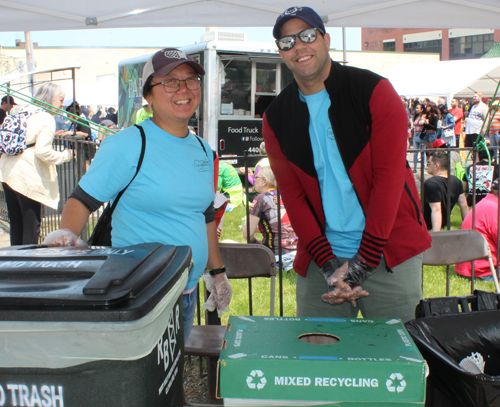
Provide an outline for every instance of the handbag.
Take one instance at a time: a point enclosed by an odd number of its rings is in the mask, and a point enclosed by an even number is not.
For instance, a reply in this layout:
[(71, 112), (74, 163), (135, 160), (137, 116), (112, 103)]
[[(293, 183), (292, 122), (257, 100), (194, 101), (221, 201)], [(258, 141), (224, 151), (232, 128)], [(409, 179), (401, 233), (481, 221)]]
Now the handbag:
[(420, 132), (419, 137), (422, 140), (424, 140), (426, 135), (426, 130), (425, 128)]
[(141, 152), (137, 167), (136, 172), (132, 179), (122, 191), (118, 194), (113, 203), (107, 205), (94, 228), (92, 234), (87, 242), (89, 246), (111, 246), (112, 215), (121, 197), (122, 196), (138, 174), (142, 164), (145, 152), (146, 142), (146, 137), (143, 128), (138, 125), (134, 125), (140, 130), (142, 142)]
[(453, 127), (448, 129), (443, 129), (443, 136), (446, 138), (450, 138), (455, 136)]

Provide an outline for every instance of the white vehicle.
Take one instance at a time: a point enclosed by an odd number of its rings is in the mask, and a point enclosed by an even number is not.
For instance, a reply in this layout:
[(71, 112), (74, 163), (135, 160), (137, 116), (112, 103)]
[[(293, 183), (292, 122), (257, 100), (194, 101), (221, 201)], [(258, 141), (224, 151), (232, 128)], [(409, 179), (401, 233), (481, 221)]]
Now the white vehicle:
[[(273, 43), (241, 41), (209, 41), (198, 44), (179, 48), (204, 67), (206, 74), (202, 81), (202, 100), (196, 116), (192, 120), (192, 125), (197, 131), (224, 160), (234, 165), (243, 166), (243, 161), (232, 157), (247, 154), (258, 154), (258, 147), (263, 140), (262, 133), (262, 117), (265, 109), (279, 93), (294, 77), (282, 61), (278, 53), (277, 46)], [(151, 55), (121, 61), (119, 65), (119, 127), (127, 127), (135, 123), (137, 111), (143, 106), (142, 91), (142, 68)]]

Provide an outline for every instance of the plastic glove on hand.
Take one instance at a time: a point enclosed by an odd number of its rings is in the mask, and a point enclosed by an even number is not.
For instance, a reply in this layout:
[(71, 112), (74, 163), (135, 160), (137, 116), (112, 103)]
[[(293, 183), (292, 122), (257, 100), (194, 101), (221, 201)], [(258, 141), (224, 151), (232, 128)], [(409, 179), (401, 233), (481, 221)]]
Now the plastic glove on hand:
[(330, 291), (334, 290), (335, 286), (334, 285), (330, 285), (329, 280), (332, 275), (341, 267), (340, 263), (337, 257), (336, 257), (332, 259), (331, 259), (324, 263), (324, 264), (319, 270), (325, 279), (325, 280), (327, 284), (329, 292)]
[(322, 296), (322, 300), (333, 305), (341, 304), (345, 301), (349, 301), (354, 308), (356, 305), (356, 300), (369, 295), (369, 293), (361, 288), (361, 284), (371, 275), (377, 270), (375, 268), (365, 263), (363, 259), (360, 256), (356, 255), (347, 262), (328, 280), (328, 284), (335, 287), (335, 289)]
[(228, 279), (225, 273), (215, 276), (215, 286), (216, 300), (219, 319), (224, 312), (229, 311), (229, 305), (231, 301), (232, 297), (232, 289)]
[(86, 242), (77, 237), (73, 232), (68, 229), (59, 229), (48, 234), (44, 240), (43, 245), (47, 246), (58, 247), (81, 246), (87, 246)]
[(215, 310), (217, 306), (214, 293), (211, 293), (209, 297), (206, 301), (203, 306), (203, 310), (211, 312)]
[(225, 311), (229, 311), (229, 306), (232, 296), (232, 289), (225, 273), (213, 277), (207, 273), (203, 273), (203, 278), (207, 289), (211, 294), (203, 306), (203, 309), (209, 311), (213, 311), (217, 308), (219, 319)]
[(202, 276), (204, 281), (205, 287), (211, 294), (204, 304), (203, 306), (203, 310), (211, 312), (215, 310), (216, 306), (215, 295), (215, 279), (207, 273), (204, 273)]

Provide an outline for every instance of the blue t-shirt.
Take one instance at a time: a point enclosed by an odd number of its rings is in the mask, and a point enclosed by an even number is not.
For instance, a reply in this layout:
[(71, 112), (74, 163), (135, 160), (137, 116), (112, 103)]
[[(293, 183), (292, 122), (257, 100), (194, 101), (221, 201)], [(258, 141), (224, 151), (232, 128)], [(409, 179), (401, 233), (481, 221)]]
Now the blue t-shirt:
[[(167, 133), (155, 125), (152, 120), (148, 119), (141, 123), (146, 135), (146, 150), (142, 166), (138, 174), (121, 198), (113, 214), (112, 227), (112, 242), (114, 246), (124, 246), (148, 242), (156, 242), (178, 246), (187, 245), (192, 249), (194, 264), (186, 289), (190, 289), (196, 285), (207, 264), (208, 254), (207, 232), (204, 213), (214, 199), (214, 173), (211, 147), (203, 141), (206, 153), (195, 136), (190, 133), (186, 138), (178, 138)], [(113, 136), (106, 138), (99, 149), (88, 171), (81, 180), (79, 184), (84, 191), (96, 199), (103, 202), (112, 201), (123, 188), (130, 182), (136, 171), (141, 149), (141, 138), (138, 128), (130, 127)]]
[(350, 180), (343, 164), (328, 115), (328, 109), (332, 103), (325, 88), (319, 93), (307, 96), (300, 94), (301, 99), (307, 103), (310, 116), (309, 132), (314, 156), (314, 163), (318, 178), (326, 221), (325, 234), (332, 247), (334, 254), (340, 257), (352, 257), (358, 251), (365, 224), (365, 218), (361, 207)]

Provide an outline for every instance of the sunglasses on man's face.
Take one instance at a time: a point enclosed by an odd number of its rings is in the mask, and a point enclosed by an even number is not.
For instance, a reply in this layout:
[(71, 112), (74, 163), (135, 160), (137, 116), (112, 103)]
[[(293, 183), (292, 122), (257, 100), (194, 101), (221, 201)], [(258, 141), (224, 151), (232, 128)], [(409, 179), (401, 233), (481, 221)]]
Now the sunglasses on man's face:
[(282, 37), (276, 41), (278, 48), (283, 51), (287, 51), (291, 49), (295, 46), (296, 42), (296, 38), (299, 38), (301, 42), (308, 44), (316, 41), (318, 34), (318, 30), (324, 36), (324, 32), (318, 28), (308, 28), (298, 33), (293, 35), (289, 35)]

